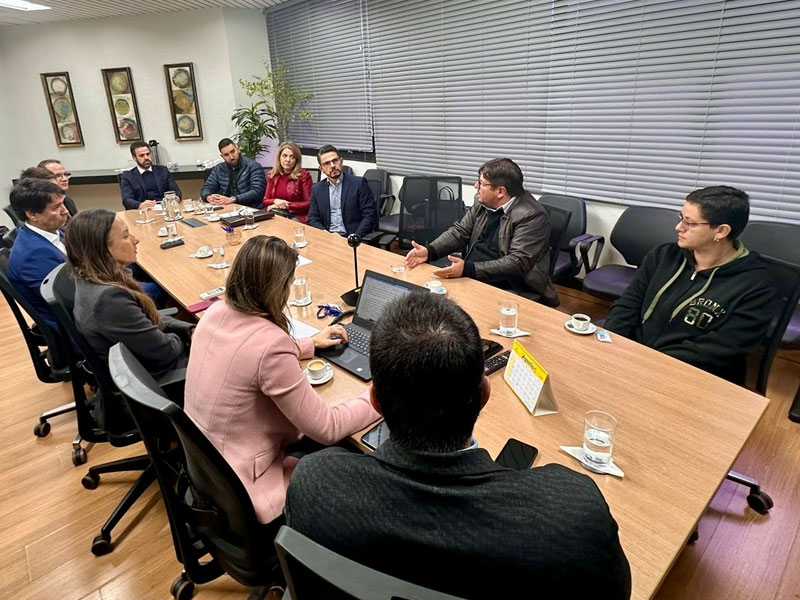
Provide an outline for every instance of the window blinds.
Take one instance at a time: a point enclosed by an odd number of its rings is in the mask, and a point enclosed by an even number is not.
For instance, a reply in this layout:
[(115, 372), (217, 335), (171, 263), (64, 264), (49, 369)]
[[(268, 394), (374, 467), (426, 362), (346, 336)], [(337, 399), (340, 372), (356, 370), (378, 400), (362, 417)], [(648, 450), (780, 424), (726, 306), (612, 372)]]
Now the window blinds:
[(271, 65), (277, 65), (279, 61), (287, 65), (290, 83), (312, 95), (307, 107), (313, 117), (309, 120), (294, 120), (290, 126), (290, 135), (300, 146), (315, 148), (330, 143), (344, 150), (373, 151), (372, 117), (369, 95), (368, 59), (363, 13), (360, 0), (333, 0), (327, 1), (307, 0), (287, 3), (267, 10), (266, 15)]

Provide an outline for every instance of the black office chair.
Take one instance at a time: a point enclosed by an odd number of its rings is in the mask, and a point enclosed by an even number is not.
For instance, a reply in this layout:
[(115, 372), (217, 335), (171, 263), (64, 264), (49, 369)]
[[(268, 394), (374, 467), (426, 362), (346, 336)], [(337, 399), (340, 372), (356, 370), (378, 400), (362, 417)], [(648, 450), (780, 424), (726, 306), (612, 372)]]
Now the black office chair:
[(568, 227), (571, 220), (572, 214), (568, 211), (558, 207), (542, 204), (549, 217), (550, 234), (549, 239), (550, 261), (549, 274), (552, 281), (559, 257), (561, 253), (561, 249), (566, 240)]
[(610, 236), (611, 244), (619, 251), (630, 266), (618, 265), (605, 265), (586, 273), (582, 283), (584, 291), (603, 298), (614, 300), (621, 296), (635, 275), (636, 269), (650, 250), (663, 243), (676, 242), (677, 238), (675, 227), (678, 221), (676, 212), (672, 210), (648, 207), (632, 206), (625, 209), (615, 225)]
[(7, 214), (16, 228), (20, 227), (22, 224), (22, 222), (11, 205), (10, 204), (3, 206), (3, 209)]
[[(109, 368), (114, 381), (123, 395), (147, 448), (158, 479), (170, 524), (177, 558), (183, 565), (183, 573), (172, 583), (171, 594), (180, 600), (191, 598), (196, 584), (206, 583), (226, 573), (241, 583), (252, 587), (283, 583), (272, 541), (276, 532), (258, 522), (254, 508), (247, 492), (236, 474), (218, 451), (179, 406), (168, 399), (153, 378), (123, 344), (116, 344), (109, 352)], [(210, 561), (200, 560), (208, 554), (212, 555)]]
[(362, 237), (365, 243), (387, 249), (396, 238), (398, 233), (398, 222), (397, 215), (391, 215), (395, 199), (394, 195), (390, 194), (390, 176), (387, 170), (379, 169), (367, 169), (364, 174), (375, 199), (377, 212), (376, 217), (376, 230)]
[[(572, 196), (548, 193), (544, 193), (538, 201), (544, 206), (556, 207), (570, 212), (571, 217), (554, 266), (552, 277), (553, 281), (560, 282), (570, 281), (579, 274), (583, 265), (587, 273), (595, 269), (605, 243), (604, 237), (586, 233), (587, 219), (586, 202), (581, 198)], [(591, 260), (589, 256), (594, 245), (594, 252)]]
[(412, 240), (420, 244), (426, 244), (432, 241), (453, 224), (464, 216), (465, 208), (462, 197), (462, 181), (460, 177), (448, 176), (427, 176), (416, 175), (405, 177), (399, 193), (400, 206), (399, 223), (400, 248), (410, 248)]
[[(15, 289), (8, 278), (9, 248), (1, 248), (0, 253), (0, 289), (19, 326), (31, 357), (37, 378), (44, 383), (57, 383), (69, 381), (72, 376), (70, 368), (68, 342), (52, 329), (33, 306)], [(48, 411), (43, 412), (34, 428), (34, 436), (44, 437), (49, 434), (51, 427), (48, 419), (76, 410), (76, 402), (71, 402)], [(81, 450), (85, 461), (85, 449), (81, 448), (81, 439), (79, 435), (73, 442), (73, 447)], [(29, 324), (22, 311), (33, 320), (33, 324)], [(77, 380), (82, 381), (80, 373)]]
[(283, 600), (314, 600), (319, 599), (338, 600), (461, 600), (457, 597), (408, 582), (380, 572), (335, 553), (287, 526), (282, 526), (274, 541), (288, 589)]
[[(68, 264), (64, 263), (55, 268), (43, 281), (41, 290), (43, 297), (51, 307), (61, 328), (68, 334), (78, 348), (82, 356), (70, 351), (71, 365), (76, 365), (79, 360), (84, 360), (93, 374), (96, 384), (87, 398), (85, 386), (73, 384), (78, 418), (78, 429), (82, 438), (91, 442), (107, 442), (116, 447), (124, 447), (136, 443), (141, 439), (131, 418), (124, 405), (120, 392), (110, 377), (107, 364), (97, 355), (77, 328), (73, 316), (75, 285), (69, 274)], [(114, 527), (135, 502), (155, 480), (156, 474), (150, 460), (145, 454), (90, 467), (80, 483), (87, 489), (96, 489), (102, 473), (138, 471), (142, 473), (103, 525), (99, 534), (94, 538), (91, 549), (93, 554), (99, 556), (112, 552), (111, 532)], [(170, 382), (185, 377), (185, 369), (164, 380)]]

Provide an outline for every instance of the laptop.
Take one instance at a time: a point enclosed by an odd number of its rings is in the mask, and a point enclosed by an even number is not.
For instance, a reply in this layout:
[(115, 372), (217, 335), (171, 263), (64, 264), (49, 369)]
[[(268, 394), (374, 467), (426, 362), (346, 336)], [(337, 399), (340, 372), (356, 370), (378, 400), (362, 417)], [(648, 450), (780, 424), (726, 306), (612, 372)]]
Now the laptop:
[(348, 334), (348, 343), (329, 348), (317, 349), (316, 354), (367, 381), (372, 379), (369, 365), (369, 346), (372, 329), (388, 304), (399, 297), (414, 291), (428, 291), (426, 288), (372, 271), (366, 270), (352, 321), (344, 326)]

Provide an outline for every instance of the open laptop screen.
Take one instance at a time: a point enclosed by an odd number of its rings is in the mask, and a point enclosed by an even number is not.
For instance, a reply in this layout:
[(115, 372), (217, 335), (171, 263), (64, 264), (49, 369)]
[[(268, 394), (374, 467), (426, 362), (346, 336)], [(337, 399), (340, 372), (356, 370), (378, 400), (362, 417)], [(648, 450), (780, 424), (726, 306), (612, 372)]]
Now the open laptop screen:
[(353, 320), (359, 326), (371, 329), (375, 322), (379, 319), (387, 305), (394, 300), (414, 290), (424, 290), (425, 288), (371, 271), (366, 271)]

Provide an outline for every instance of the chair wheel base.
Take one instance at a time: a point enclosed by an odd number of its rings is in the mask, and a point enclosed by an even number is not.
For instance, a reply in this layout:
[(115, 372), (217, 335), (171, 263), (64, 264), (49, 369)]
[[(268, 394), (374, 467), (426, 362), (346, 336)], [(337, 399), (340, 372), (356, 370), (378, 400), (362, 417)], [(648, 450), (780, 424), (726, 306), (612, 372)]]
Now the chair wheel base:
[(102, 534), (95, 537), (92, 543), (91, 552), (96, 556), (102, 556), (108, 554), (113, 551), (113, 545), (110, 540), (105, 537)]
[(195, 585), (186, 578), (185, 574), (182, 574), (173, 581), (170, 590), (171, 595), (177, 600), (188, 600), (193, 597), (195, 589)]
[(699, 534), (697, 529), (695, 529), (689, 537), (687, 543), (691, 544), (696, 542), (699, 538)]
[(774, 505), (773, 501), (769, 495), (762, 491), (750, 493), (747, 497), (747, 502), (750, 508), (758, 513), (763, 515), (767, 514)]
[(74, 466), (79, 466), (87, 462), (87, 457), (86, 452), (84, 448), (77, 448), (73, 449), (72, 456), (72, 461)]
[(51, 428), (50, 424), (46, 421), (41, 422), (37, 423), (33, 430), (34, 435), (37, 437), (46, 437), (50, 432)]
[(97, 488), (100, 480), (99, 476), (90, 472), (81, 479), (81, 483), (84, 488), (92, 490)]

